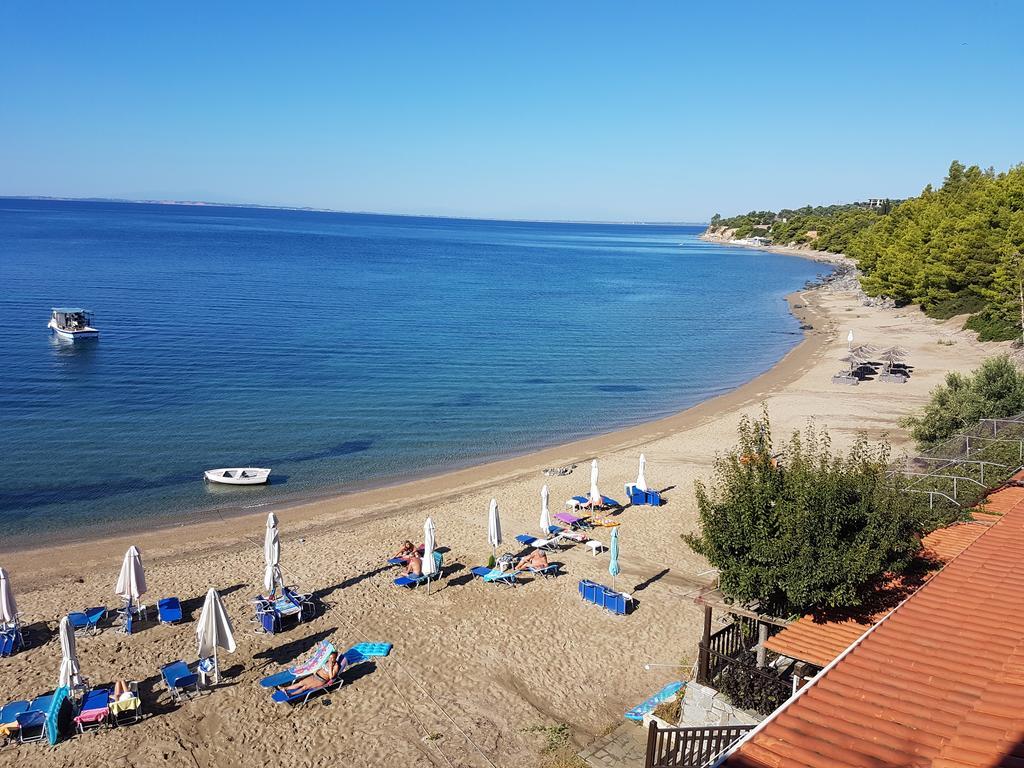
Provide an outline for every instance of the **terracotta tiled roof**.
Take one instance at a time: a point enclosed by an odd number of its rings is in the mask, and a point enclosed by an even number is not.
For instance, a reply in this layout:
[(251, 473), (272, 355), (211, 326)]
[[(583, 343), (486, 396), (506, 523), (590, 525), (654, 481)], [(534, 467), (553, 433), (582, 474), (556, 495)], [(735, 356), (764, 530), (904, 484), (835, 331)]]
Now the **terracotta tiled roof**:
[[(893, 598), (884, 609), (868, 613), (863, 617), (828, 620), (810, 615), (800, 618), (766, 641), (766, 648), (786, 656), (824, 667), (839, 655), (916, 587), (902, 579), (894, 579), (886, 584), (881, 593), (889, 592)], [(988, 528), (984, 524), (972, 523), (954, 525), (929, 533), (922, 541), (924, 557), (946, 563), (958, 555)], [(921, 575), (922, 582), (933, 576), (933, 572)]]
[(1024, 494), (987, 531), (782, 708), (725, 759), (729, 768), (793, 768), (855, 767), (1020, 768), (1024, 765)]

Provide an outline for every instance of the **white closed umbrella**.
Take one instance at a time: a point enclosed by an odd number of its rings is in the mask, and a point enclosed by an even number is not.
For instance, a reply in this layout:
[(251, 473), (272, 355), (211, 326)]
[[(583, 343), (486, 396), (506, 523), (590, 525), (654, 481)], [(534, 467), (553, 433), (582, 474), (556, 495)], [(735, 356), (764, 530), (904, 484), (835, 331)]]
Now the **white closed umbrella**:
[(847, 338), (848, 344), (848, 349), (851, 349), (854, 339), (854, 333), (852, 329), (851, 329), (848, 334)]
[[(422, 573), (426, 576), (435, 576), (438, 570), (434, 557), (435, 541), (435, 528), (432, 520), (429, 516), (424, 523), (424, 552), (422, 560)], [(428, 595), (430, 584), (428, 580), (427, 587)]]
[(16, 624), (18, 613), (13, 591), (11, 587), (9, 578), (5, 569), (0, 568), (0, 623), (5, 624)]
[(645, 473), (646, 465), (646, 459), (644, 454), (642, 453), (639, 458), (639, 467), (638, 474), (635, 486), (638, 489), (646, 492), (648, 489)]
[(82, 685), (82, 679), (76, 652), (75, 636), (68, 617), (64, 616), (60, 622), (59, 634), (62, 656), (57, 687), (66, 687), (70, 689)]
[(264, 586), (269, 594), (273, 594), (279, 586), (283, 588), (283, 578), (280, 567), (280, 543), (277, 517), (271, 511), (268, 515), (266, 526), (264, 545), (265, 571), (264, 580)]
[(496, 499), (492, 498), (489, 509), (488, 520), (488, 541), (492, 548), (493, 553), (496, 555), (496, 549), (502, 542), (500, 518)]
[(207, 593), (196, 629), (198, 641), (198, 656), (200, 660), (212, 657), (214, 661), (214, 681), (219, 683), (218, 648), (231, 652), (235, 652), (236, 646), (233, 636), (233, 630), (230, 619), (216, 590), (212, 588)]
[(144, 571), (141, 559), (141, 554), (137, 547), (131, 546), (126, 552), (115, 588), (115, 593), (129, 602), (137, 601), (147, 590)]
[(539, 523), (542, 535), (545, 538), (550, 535), (551, 522), (549, 508), (549, 490), (546, 484), (541, 489), (541, 494), (542, 505)]
[(598, 488), (598, 463), (596, 459), (592, 461), (591, 472), (591, 481), (590, 498), (591, 504), (596, 506), (602, 504), (602, 498)]

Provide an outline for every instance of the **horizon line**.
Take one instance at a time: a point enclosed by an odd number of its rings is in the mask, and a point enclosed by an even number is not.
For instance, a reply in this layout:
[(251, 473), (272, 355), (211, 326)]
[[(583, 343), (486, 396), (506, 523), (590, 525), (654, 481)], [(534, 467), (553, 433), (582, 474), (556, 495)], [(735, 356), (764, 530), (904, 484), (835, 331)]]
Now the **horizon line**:
[(354, 215), (389, 216), (412, 218), (463, 220), (472, 221), (528, 223), (634, 225), (708, 226), (710, 221), (631, 220), (546, 219), (526, 218), (508, 218), (483, 216), (398, 213), (391, 213), (375, 211), (358, 211), (307, 206), (298, 206), (250, 203), (238, 203), (195, 200), (143, 199), (108, 197), (73, 197), (38, 195), (7, 195), (0, 195), (0, 200), (35, 200), (69, 202), (97, 202), (195, 207), (213, 207), (297, 211)]

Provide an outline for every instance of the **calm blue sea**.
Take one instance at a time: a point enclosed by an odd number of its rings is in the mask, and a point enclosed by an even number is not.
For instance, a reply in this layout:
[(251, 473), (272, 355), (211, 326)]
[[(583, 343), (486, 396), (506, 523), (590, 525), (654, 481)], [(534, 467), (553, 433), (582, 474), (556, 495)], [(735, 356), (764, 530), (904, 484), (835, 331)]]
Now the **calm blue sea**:
[[(822, 270), (806, 260), (705, 244), (697, 239), (699, 227), (500, 222), (237, 208), (5, 199), (0, 202), (0, 520), (6, 540), (73, 535), (251, 508), (276, 500), (354, 488), (461, 466), (654, 419), (736, 387), (770, 367), (801, 338), (783, 297)], [(80, 305), (94, 311), (98, 342), (60, 343), (46, 328), (50, 307)], [(264, 488), (232, 489), (205, 487), (203, 469), (239, 465), (272, 466), (274, 483)]]

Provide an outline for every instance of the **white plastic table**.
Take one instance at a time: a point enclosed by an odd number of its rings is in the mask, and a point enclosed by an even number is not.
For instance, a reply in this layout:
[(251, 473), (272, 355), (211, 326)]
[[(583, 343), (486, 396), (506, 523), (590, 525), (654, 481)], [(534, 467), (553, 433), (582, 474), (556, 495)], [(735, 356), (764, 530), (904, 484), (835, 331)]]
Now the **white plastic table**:
[(586, 546), (592, 551), (592, 554), (595, 558), (599, 552), (605, 548), (602, 542), (595, 540), (590, 540), (586, 542)]

